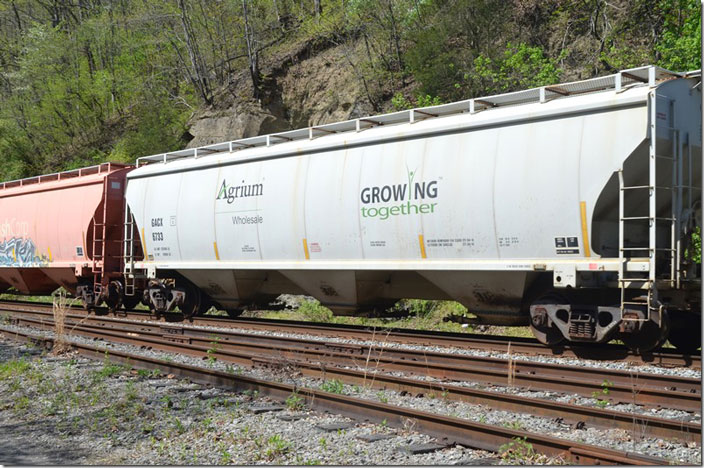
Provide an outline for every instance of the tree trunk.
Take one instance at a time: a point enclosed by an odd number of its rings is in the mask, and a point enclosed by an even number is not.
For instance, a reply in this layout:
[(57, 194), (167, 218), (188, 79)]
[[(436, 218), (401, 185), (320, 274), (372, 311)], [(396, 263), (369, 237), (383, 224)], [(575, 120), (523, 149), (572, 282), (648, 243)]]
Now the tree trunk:
[(314, 0), (314, 13), (316, 17), (319, 17), (322, 13), (322, 9), (321, 0)]
[(254, 38), (254, 32), (251, 24), (250, 23), (248, 11), (248, 0), (242, 0), (243, 12), (243, 16), (245, 27), (245, 39), (247, 51), (249, 70), (253, 86), (253, 94), (256, 99), (260, 99), (260, 91), (261, 83), (258, 62), (258, 52), (256, 49), (256, 42)]
[(181, 21), (185, 36), (186, 46), (193, 71), (191, 78), (192, 83), (199, 93), (206, 104), (212, 105), (212, 93), (209, 80), (204, 62), (199, 50), (196, 38), (185, 7), (184, 0), (178, 0), (178, 5), (181, 12)]

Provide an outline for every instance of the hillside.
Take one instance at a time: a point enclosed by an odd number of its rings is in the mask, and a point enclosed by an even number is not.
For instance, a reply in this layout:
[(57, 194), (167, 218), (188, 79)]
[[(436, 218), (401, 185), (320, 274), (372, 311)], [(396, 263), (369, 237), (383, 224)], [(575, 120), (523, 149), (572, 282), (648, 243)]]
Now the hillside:
[(700, 4), (698, 0), (510, 0), (172, 0), (4, 0), (0, 6), (0, 178), (4, 180), (96, 163), (102, 161), (132, 161), (139, 156), (234, 138), (340, 120), (385, 111), (454, 100), (606, 74), (616, 70), (652, 63), (677, 71), (700, 68)]

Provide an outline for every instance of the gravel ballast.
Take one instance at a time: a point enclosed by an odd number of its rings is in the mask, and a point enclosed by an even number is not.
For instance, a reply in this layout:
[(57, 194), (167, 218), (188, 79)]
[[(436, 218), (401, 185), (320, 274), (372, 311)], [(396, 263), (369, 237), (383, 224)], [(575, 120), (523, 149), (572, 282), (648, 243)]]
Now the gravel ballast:
[[(348, 421), (342, 418), (297, 411), (282, 419), (290, 411), (256, 414), (243, 408), (252, 402), (254, 395), (229, 395), (224, 398), (230, 402), (231, 420), (223, 419), (224, 408), (208, 408), (209, 416), (197, 417), (204, 404), (196, 405), (191, 398), (173, 405), (185, 415), (165, 418), (151, 411), (169, 398), (162, 401), (157, 397), (173, 384), (174, 380), (150, 379), (151, 390), (147, 390), (145, 420), (156, 419), (161, 429), (132, 427), (128, 433), (137, 433), (131, 439), (120, 429), (116, 446), (108, 434), (102, 444), (110, 443), (111, 456), (124, 457), (108, 461), (112, 463), (153, 463), (147, 460), (153, 458), (155, 463), (257, 463), (281, 463), (298, 464), (319, 462), (327, 464), (440, 464), (471, 463), (478, 459), (496, 458), (485, 462), (517, 462), (504, 454), (505, 461), (498, 459), (498, 455), (459, 447), (446, 448), (435, 452), (414, 455), (406, 449), (408, 445), (433, 443), (431, 438), (413, 432), (412, 427), (394, 431), (383, 426), (355, 425), (332, 435), (343, 439), (335, 441), (336, 453), (326, 450), (331, 437), (317, 426)], [(699, 445), (654, 439), (641, 439), (621, 430), (604, 431), (589, 427), (573, 427), (560, 422), (525, 414), (497, 411), (482, 406), (443, 400), (441, 393), (424, 398), (415, 398), (388, 391), (379, 391), (342, 384), (338, 390), (359, 397), (521, 430), (660, 457), (675, 463), (699, 463), (701, 456)], [(215, 361), (144, 350), (121, 344), (111, 344), (106, 348), (142, 354), (162, 359), (166, 357), (186, 364), (212, 367), (261, 379), (281, 381), (311, 388), (329, 389), (330, 382), (302, 377), (294, 372), (238, 368)], [(233, 437), (233, 431), (240, 430), (249, 434), (253, 427), (260, 427), (259, 435), (245, 441), (236, 439), (237, 453), (233, 453), (225, 446), (216, 443), (210, 452), (199, 442), (201, 437), (210, 437), (209, 431), (201, 431), (188, 439), (187, 445), (175, 447), (184, 428), (190, 429), (204, 419), (217, 420), (217, 427), (223, 426), (228, 437)], [(393, 437), (368, 443), (360, 441), (357, 436), (393, 432)], [(699, 415), (669, 413), (673, 419), (699, 420)], [(178, 390), (180, 397), (199, 390), (195, 387), (191, 390)], [(70, 337), (77, 342), (96, 343), (80, 337)], [(139, 376), (133, 387), (139, 387), (146, 376)], [(132, 444), (122, 453), (113, 449)], [(667, 410), (658, 410), (666, 414), (649, 414), (667, 417)], [(293, 434), (293, 440), (287, 440), (284, 434)], [(143, 452), (148, 453), (144, 458), (134, 458)], [(634, 407), (632, 411), (645, 412), (642, 408)], [(219, 396), (204, 401), (218, 401)], [(34, 330), (35, 334), (52, 335)], [(238, 449), (249, 447), (244, 453)], [(208, 392), (221, 392), (217, 388)]]
[[(630, 371), (635, 373), (639, 372), (702, 379), (702, 374), (701, 370), (682, 367), (664, 367), (649, 363), (640, 363), (629, 361), (601, 361), (569, 357), (542, 355), (528, 355), (504, 352), (425, 345), (399, 343), (385, 339), (385, 330), (379, 328), (376, 341), (305, 334), (248, 329), (231, 327), (226, 328), (191, 324), (187, 324), (191, 327), (216, 332), (231, 332), (262, 336), (301, 339), (319, 341), (323, 343), (335, 343), (351, 345), (372, 346), (378, 349), (389, 349), (419, 351), (435, 353), (446, 353), (478, 357), (490, 357), (500, 359), (511, 359), (515, 361), (525, 361), (574, 366)], [(154, 324), (163, 324), (163, 322), (145, 321)], [(168, 325), (180, 326), (176, 322)]]
[[(501, 461), (496, 454), (459, 446), (445, 448), (427, 453), (412, 454), (408, 446), (435, 443), (434, 439), (409, 429), (393, 429), (383, 425), (361, 424), (339, 416), (317, 413), (301, 408), (256, 413), (249, 407), (277, 403), (254, 394), (236, 393), (221, 389), (207, 387), (151, 372), (131, 370), (108, 361), (93, 361), (73, 355), (47, 357), (40, 350), (15, 344), (0, 337), (0, 391), (1, 395), (0, 420), (3, 437), (0, 443), (0, 464), (203, 464), (281, 464), (426, 465), (489, 464)], [(350, 428), (327, 432), (318, 426), (348, 422)], [(359, 437), (382, 433), (391, 436), (367, 443)]]

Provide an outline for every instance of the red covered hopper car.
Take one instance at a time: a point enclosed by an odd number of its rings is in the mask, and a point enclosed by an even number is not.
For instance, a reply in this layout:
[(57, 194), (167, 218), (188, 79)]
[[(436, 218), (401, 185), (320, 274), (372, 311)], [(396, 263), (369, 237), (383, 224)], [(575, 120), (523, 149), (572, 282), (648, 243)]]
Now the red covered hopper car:
[(0, 183), (0, 293), (15, 288), (19, 293), (38, 295), (50, 293), (61, 286), (80, 297), (88, 309), (104, 302), (111, 308), (119, 307), (122, 297), (122, 251), (125, 178), (132, 166), (110, 163), (91, 167), (8, 182)]

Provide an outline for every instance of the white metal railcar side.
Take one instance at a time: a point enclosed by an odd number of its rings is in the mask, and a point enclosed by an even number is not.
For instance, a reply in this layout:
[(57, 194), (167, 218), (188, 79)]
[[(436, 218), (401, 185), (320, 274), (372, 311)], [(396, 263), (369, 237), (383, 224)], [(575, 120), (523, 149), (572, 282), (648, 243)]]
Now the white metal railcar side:
[[(665, 326), (656, 305), (663, 302), (662, 288), (674, 292), (667, 299), (681, 311), (691, 299), (684, 292), (696, 274), (684, 257), (684, 245), (701, 200), (701, 88), (698, 75), (687, 77), (654, 67), (642, 67), (607, 77), (269, 135), (144, 158), (128, 176), (127, 200), (144, 248), (144, 261), (127, 252), (127, 276), (138, 277), (140, 272), (153, 279), (179, 277), (206, 295), (188, 303), (188, 288), (153, 286), (151, 302), (163, 310), (185, 300), (191, 309), (207, 299), (228, 310), (267, 302), (281, 293), (306, 293), (339, 313), (387, 305), (400, 298), (454, 299), (487, 323), (526, 324), (532, 315), (535, 334), (547, 344), (563, 338), (601, 342), (617, 332), (637, 334), (650, 321), (660, 331)], [(667, 262), (679, 268), (668, 276), (658, 249), (671, 249)], [(557, 305), (535, 310), (536, 303)], [(632, 303), (641, 301), (645, 290), (645, 308)], [(623, 326), (630, 316), (635, 326)]]

